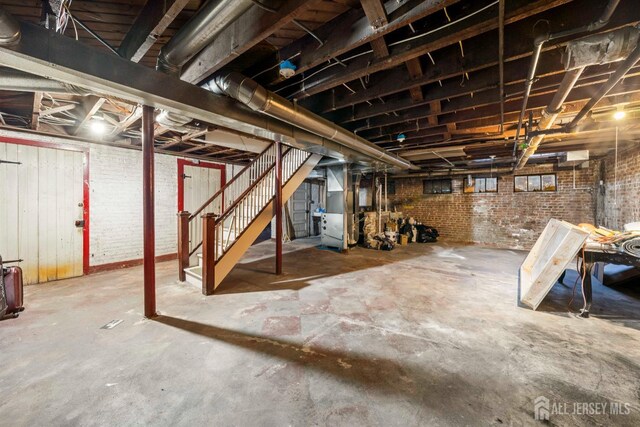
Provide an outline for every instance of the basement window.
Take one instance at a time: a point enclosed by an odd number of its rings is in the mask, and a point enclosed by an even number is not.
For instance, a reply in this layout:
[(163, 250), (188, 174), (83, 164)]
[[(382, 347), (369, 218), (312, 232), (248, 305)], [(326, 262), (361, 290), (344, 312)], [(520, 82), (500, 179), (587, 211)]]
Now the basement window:
[(393, 181), (389, 180), (388, 182), (387, 180), (387, 194), (390, 195), (394, 195), (396, 194), (396, 190), (395, 181)]
[(452, 179), (441, 179), (437, 180), (423, 180), (423, 194), (448, 194), (452, 193)]
[(468, 176), (467, 178), (464, 178), (463, 187), (463, 193), (498, 193), (498, 181), (497, 177), (473, 177), (469, 180)]
[(514, 177), (514, 192), (555, 192), (557, 189), (557, 179), (556, 174), (540, 174), (538, 175), (532, 175), (518, 176)]

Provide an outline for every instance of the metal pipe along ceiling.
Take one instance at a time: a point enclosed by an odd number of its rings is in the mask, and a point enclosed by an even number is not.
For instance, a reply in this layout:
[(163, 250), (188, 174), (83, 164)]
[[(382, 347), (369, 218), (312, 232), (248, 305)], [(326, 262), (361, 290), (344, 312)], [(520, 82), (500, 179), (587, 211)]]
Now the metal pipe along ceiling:
[(305, 109), (266, 89), (251, 79), (236, 72), (216, 77), (207, 83), (203, 87), (215, 93), (225, 94), (243, 103), (252, 109), (288, 123), (332, 141), (336, 141), (340, 144), (360, 152), (373, 159), (401, 169), (420, 169), (410, 162), (398, 156), (390, 154), (370, 142), (323, 118)]
[[(540, 120), (537, 126), (538, 130), (547, 130), (551, 128), (558, 116), (562, 111), (562, 105), (587, 66), (614, 62), (627, 58), (623, 64), (614, 74), (606, 84), (611, 84), (598, 99), (590, 101), (585, 108), (591, 104), (589, 109), (607, 93), (635, 64), (640, 56), (639, 31), (637, 27), (629, 26), (617, 30), (585, 37), (571, 42), (566, 46), (565, 61), (565, 69), (568, 70), (550, 104), (543, 112)], [(523, 151), (514, 168), (516, 170), (523, 168), (545, 138), (545, 134), (538, 134), (529, 139), (527, 148)], [(581, 112), (570, 126), (574, 126), (587, 111)]]
[(43, 77), (12, 69), (0, 69), (0, 90), (9, 91), (30, 92), (69, 93), (80, 96), (85, 96), (91, 94), (91, 92), (83, 88)]
[(0, 45), (10, 45), (16, 43), (20, 40), (20, 26), (17, 20), (4, 9), (0, 9)]
[(514, 156), (515, 154), (515, 149), (521, 130), (531, 89), (534, 82), (537, 67), (543, 46), (547, 42), (570, 36), (579, 34), (585, 32), (590, 32), (598, 30), (602, 28), (607, 24), (618, 5), (621, 0), (609, 0), (609, 1), (600, 17), (591, 23), (580, 27), (552, 34), (541, 35), (535, 38), (534, 43), (534, 47), (528, 75), (525, 84), (525, 88), (523, 98), (523, 104), (521, 109), (515, 137), (516, 141), (514, 145)]
[(161, 50), (157, 62), (157, 69), (161, 71), (175, 75), (179, 75), (182, 66), (209, 44), (218, 36), (220, 32), (251, 7), (253, 3), (251, 0), (210, 0), (173, 36)]

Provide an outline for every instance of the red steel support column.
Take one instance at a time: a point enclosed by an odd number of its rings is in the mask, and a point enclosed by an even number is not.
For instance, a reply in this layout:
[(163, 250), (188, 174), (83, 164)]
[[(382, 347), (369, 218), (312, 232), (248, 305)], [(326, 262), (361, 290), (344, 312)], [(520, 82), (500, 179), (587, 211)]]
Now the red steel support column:
[(189, 267), (189, 221), (190, 213), (186, 211), (180, 211), (178, 214), (178, 230), (177, 234), (178, 240), (178, 252), (179, 280), (184, 282), (186, 279), (184, 269)]
[(212, 213), (207, 213), (202, 215), (203, 221), (202, 233), (203, 237), (202, 252), (202, 293), (205, 295), (213, 295), (215, 288), (215, 264), (216, 260), (215, 254), (216, 246), (215, 225), (216, 215)]
[(155, 239), (154, 216), (154, 108), (149, 106), (143, 106), (142, 123), (143, 178), (143, 238), (144, 258), (143, 262), (144, 274), (144, 309), (145, 317), (150, 318), (156, 316), (155, 262)]
[(274, 206), (276, 221), (275, 220), (276, 226), (276, 275), (282, 274), (283, 229), (282, 231), (283, 221), (282, 215), (283, 211), (282, 190), (282, 146), (280, 142), (276, 142), (276, 164), (275, 191)]

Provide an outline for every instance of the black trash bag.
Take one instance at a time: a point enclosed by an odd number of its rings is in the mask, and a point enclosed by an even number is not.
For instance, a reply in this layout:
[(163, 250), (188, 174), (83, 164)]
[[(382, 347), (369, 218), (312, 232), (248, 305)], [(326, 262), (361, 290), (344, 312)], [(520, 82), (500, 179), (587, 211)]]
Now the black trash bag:
[(419, 243), (430, 243), (437, 242), (437, 238), (439, 234), (436, 229), (423, 225), (419, 224), (415, 226), (417, 231), (416, 242)]
[(413, 231), (414, 227), (410, 224), (408, 222), (404, 222), (404, 223), (399, 230), (399, 234), (407, 235), (408, 237), (408, 241), (411, 242), (415, 240), (414, 238)]

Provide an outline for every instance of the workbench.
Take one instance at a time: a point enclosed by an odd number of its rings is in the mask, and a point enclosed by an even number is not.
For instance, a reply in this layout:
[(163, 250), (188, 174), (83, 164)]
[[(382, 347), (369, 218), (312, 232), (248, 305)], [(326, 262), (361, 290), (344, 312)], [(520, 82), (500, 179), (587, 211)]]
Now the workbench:
[[(598, 263), (634, 266), (640, 269), (640, 258), (631, 255), (624, 252), (620, 252), (613, 249), (589, 247), (584, 250), (579, 252), (578, 257), (583, 259), (579, 273), (580, 275), (585, 277), (583, 286), (584, 300), (584, 305), (580, 312), (580, 316), (584, 318), (588, 318), (592, 302), (592, 275), (594, 266)], [(559, 278), (560, 283), (563, 283), (566, 273), (566, 269)]]

